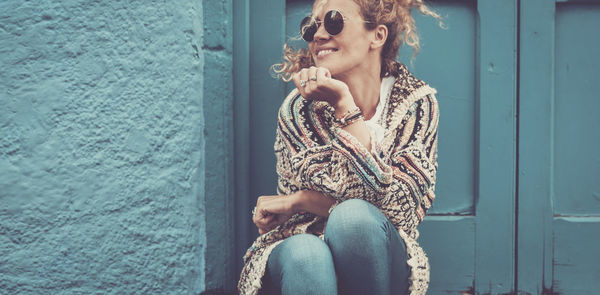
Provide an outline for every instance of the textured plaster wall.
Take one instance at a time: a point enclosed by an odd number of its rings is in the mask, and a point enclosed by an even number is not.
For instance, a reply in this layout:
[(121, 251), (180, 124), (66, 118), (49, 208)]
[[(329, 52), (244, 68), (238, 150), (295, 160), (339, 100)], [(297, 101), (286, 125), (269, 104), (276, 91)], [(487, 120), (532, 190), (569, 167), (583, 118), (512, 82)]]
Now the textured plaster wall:
[(204, 11), (202, 1), (15, 1), (0, 1), (0, 180), (0, 294), (197, 294), (205, 289), (205, 257), (206, 246), (204, 197), (206, 176), (205, 131), (205, 66), (202, 40)]

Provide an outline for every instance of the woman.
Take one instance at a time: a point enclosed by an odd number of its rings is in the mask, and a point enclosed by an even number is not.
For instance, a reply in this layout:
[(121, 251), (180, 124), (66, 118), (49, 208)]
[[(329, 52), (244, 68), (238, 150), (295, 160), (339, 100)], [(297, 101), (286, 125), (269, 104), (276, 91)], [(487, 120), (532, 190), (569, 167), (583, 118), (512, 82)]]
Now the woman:
[(238, 286), (240, 294), (425, 294), (429, 280), (429, 266), (427, 257), (417, 242), (418, 226), (434, 199), (435, 177), (437, 166), (437, 137), (438, 107), (434, 89), (410, 74), (405, 66), (395, 61), (403, 41), (418, 50), (418, 40), (410, 10), (416, 6), (421, 12), (441, 19), (418, 0), (317, 0), (313, 6), (312, 17), (305, 18), (301, 25), (301, 35), (308, 43), (308, 50), (293, 51), (285, 47), (285, 61), (276, 70), (284, 79), (293, 80), (297, 88), (289, 94), (280, 108), (275, 147), (278, 177), (278, 196), (260, 196), (253, 212), (253, 221), (257, 225), (260, 235), (244, 256), (245, 263)]

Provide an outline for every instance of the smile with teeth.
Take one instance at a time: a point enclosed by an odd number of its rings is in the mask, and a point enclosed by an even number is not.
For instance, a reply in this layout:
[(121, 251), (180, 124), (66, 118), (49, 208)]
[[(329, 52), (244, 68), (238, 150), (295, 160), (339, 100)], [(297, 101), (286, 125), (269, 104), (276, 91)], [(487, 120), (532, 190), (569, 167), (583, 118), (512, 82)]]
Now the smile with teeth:
[(333, 52), (337, 51), (337, 49), (324, 49), (326, 50), (321, 50), (317, 52), (317, 57), (322, 57)]

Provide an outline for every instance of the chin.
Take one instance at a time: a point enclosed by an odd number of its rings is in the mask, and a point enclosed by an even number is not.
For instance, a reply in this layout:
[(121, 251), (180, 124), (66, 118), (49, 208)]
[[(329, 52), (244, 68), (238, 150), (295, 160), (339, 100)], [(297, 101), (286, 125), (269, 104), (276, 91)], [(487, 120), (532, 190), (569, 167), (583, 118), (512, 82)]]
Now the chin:
[(320, 62), (316, 61), (315, 64), (318, 67), (322, 67), (328, 69), (332, 76), (333, 76), (339, 73), (339, 62), (338, 62), (326, 60)]

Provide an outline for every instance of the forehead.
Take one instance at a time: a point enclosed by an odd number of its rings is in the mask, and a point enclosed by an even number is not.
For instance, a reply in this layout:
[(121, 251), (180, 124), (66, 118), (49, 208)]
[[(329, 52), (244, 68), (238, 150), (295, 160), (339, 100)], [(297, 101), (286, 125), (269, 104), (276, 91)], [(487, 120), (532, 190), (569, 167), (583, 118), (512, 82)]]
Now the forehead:
[(321, 19), (324, 17), (325, 13), (329, 11), (334, 9), (339, 11), (345, 16), (350, 16), (359, 15), (360, 7), (352, 0), (316, 0), (313, 6), (312, 15), (317, 18)]

